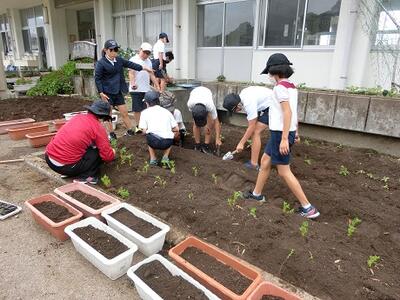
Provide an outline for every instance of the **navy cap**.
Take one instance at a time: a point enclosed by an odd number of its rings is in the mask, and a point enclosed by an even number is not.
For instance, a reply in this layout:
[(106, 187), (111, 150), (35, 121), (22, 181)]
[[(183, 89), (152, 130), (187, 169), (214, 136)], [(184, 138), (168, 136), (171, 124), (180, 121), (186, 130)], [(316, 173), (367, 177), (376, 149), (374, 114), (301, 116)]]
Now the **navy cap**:
[(84, 106), (87, 110), (98, 116), (100, 116), (104, 118), (106, 120), (110, 120), (111, 118), (110, 114), (111, 108), (110, 104), (108, 102), (101, 100), (97, 100), (90, 105), (91, 106)]
[(292, 65), (292, 64), (284, 54), (280, 53), (276, 53), (272, 55), (271, 55), (268, 60), (265, 68), (261, 73), (262, 74), (268, 74), (271, 66), (282, 65)]
[(169, 43), (168, 35), (164, 32), (161, 32), (159, 35), (159, 39), (164, 38), (166, 38), (167, 43)]
[(153, 103), (158, 101), (160, 96), (159, 92), (153, 91), (150, 91), (146, 92), (144, 97), (144, 101), (148, 103)]
[(207, 117), (208, 113), (205, 105), (203, 104), (197, 103), (192, 109), (192, 115), (196, 126), (199, 127), (204, 127), (207, 123)]
[(233, 112), (233, 110), (237, 107), (241, 100), (240, 96), (237, 94), (232, 93), (225, 96), (223, 103), (223, 107), (229, 111), (229, 112)]
[(104, 45), (104, 48), (109, 49), (111, 49), (120, 48), (120, 47), (115, 40), (111, 39), (109, 40), (107, 40)]

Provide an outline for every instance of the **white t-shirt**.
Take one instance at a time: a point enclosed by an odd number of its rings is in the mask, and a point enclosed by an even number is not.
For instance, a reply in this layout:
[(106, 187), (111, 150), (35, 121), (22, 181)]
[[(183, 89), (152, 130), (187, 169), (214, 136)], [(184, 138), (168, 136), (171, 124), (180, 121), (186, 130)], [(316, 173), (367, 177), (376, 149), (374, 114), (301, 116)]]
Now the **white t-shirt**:
[(146, 133), (152, 133), (157, 135), (162, 138), (166, 139), (170, 139), (174, 138), (174, 134), (171, 129), (178, 125), (173, 115), (166, 109), (158, 105), (154, 105), (156, 106), (149, 107), (142, 111), (140, 117), (139, 128), (146, 130)]
[(217, 119), (218, 116), (216, 107), (213, 101), (212, 93), (210, 89), (209, 89), (205, 87), (201, 86), (195, 88), (191, 91), (189, 99), (187, 104), (189, 111), (192, 111), (192, 108), (197, 104), (201, 104), (205, 105), (206, 109), (210, 113), (213, 120)]
[(185, 126), (183, 122), (183, 118), (180, 110), (176, 109), (174, 109), (173, 114), (173, 115), (175, 119), (178, 124), (179, 128), (179, 130), (185, 129), (186, 130)]
[(163, 53), (163, 57), (164, 61), (166, 59), (165, 52), (165, 44), (160, 40), (159, 40), (154, 44), (153, 49), (153, 55), (154, 59), (159, 59), (159, 53), (161, 52)]
[(252, 120), (258, 118), (258, 112), (260, 112), (271, 106), (273, 99), (273, 91), (268, 88), (260, 86), (252, 86), (245, 88), (241, 91), (239, 95), (241, 99), (241, 102), (245, 111), (247, 115), (247, 120)]
[[(141, 71), (130, 70), (134, 72), (135, 72), (135, 82), (137, 87), (136, 91), (132, 89), (131, 84), (129, 84), (129, 92), (145, 92), (150, 91), (150, 76), (148, 72), (143, 70)], [(146, 60), (142, 60), (139, 56), (138, 54), (131, 58), (130, 57), (130, 61), (140, 65), (143, 67), (147, 67), (152, 70), (152, 64), (150, 59), (148, 57)]]
[[(269, 112), (269, 126), (270, 130), (283, 131), (283, 114), (281, 106), (281, 102), (285, 101), (289, 101), (292, 116), (291, 118), (290, 127), (289, 131), (296, 131), (298, 122), (297, 116), (297, 112), (298, 92), (295, 86), (287, 88), (281, 84), (277, 84), (273, 89), (273, 100)], [(285, 80), (287, 84), (293, 84)]]

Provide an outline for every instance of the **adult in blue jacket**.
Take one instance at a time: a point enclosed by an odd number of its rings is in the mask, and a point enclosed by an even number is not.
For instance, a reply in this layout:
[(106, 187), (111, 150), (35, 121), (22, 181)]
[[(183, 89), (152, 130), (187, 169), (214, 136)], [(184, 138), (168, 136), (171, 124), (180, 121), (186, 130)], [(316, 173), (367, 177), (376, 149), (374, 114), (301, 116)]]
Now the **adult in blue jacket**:
[[(118, 56), (118, 52), (120, 47), (115, 40), (107, 40), (104, 45), (102, 58), (97, 62), (95, 70), (95, 82), (99, 93), (102, 100), (109, 102), (111, 106), (116, 107), (120, 113), (127, 131), (125, 135), (129, 136), (134, 135), (131, 120), (129, 119), (127, 106), (126, 106), (123, 94), (128, 92), (128, 88), (124, 76), (124, 68), (129, 68), (138, 71), (144, 70), (149, 72), (153, 72), (151, 69), (132, 62)], [(112, 129), (112, 125), (109, 121), (107, 124), (109, 133), (111, 139), (117, 139), (116, 135)]]

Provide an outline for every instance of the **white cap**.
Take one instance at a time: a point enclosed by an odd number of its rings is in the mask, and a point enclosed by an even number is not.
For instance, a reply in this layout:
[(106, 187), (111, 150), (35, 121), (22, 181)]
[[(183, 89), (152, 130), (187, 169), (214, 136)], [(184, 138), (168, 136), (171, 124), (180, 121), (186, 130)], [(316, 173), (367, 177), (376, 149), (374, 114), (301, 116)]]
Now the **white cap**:
[(145, 42), (143, 43), (142, 43), (140, 47), (142, 49), (140, 50), (147, 51), (152, 51), (152, 47), (149, 43)]

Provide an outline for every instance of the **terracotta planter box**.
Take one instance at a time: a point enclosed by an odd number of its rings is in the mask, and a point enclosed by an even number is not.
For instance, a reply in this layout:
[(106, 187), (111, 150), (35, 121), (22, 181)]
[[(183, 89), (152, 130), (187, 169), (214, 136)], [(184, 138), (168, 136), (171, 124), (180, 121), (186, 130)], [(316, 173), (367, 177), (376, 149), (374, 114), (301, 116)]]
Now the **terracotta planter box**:
[(262, 282), (247, 299), (250, 300), (261, 300), (264, 295), (268, 295), (273, 296), (280, 297), (286, 300), (302, 300), (299, 297), (271, 283), (267, 282)]
[(37, 124), (32, 124), (32, 126), (20, 128), (11, 129), (7, 129), (9, 135), (12, 140), (21, 140), (25, 138), (26, 138), (26, 134), (41, 132), (45, 131), (49, 129), (49, 125), (46, 123), (35, 123)]
[(67, 123), (67, 120), (63, 119), (59, 119), (57, 120), (56, 120), (53, 122), (54, 126), (57, 131), (65, 124)]
[[(30, 210), (35, 221), (54, 236), (58, 239), (62, 241), (68, 239), (68, 235), (66, 235), (64, 231), (65, 227), (79, 221), (83, 214), (79, 211), (71, 206), (61, 199), (51, 194), (47, 194), (31, 199), (25, 202), (26, 207)], [(63, 221), (58, 223), (54, 222), (41, 212), (32, 205), (36, 204), (41, 203), (46, 201), (50, 201), (67, 208), (69, 212), (73, 214), (74, 216)]]
[(19, 119), (7, 121), (0, 122), (0, 134), (7, 134), (7, 129), (18, 128), (25, 127), (29, 124), (31, 124), (35, 122), (35, 120), (31, 118), (27, 118), (23, 119)]
[[(169, 251), (169, 256), (176, 261), (177, 264), (190, 275), (201, 283), (207, 288), (223, 299), (236, 299), (245, 300), (252, 293), (262, 280), (261, 274), (249, 266), (240, 261), (236, 258), (224, 252), (219, 248), (204, 242), (195, 237), (191, 236), (171, 249)], [(180, 255), (189, 247), (197, 248), (222, 263), (239, 272), (243, 276), (253, 281), (243, 294), (239, 295), (230, 290), (181, 257)]]
[(37, 147), (41, 147), (47, 145), (56, 134), (56, 132), (53, 132), (45, 131), (43, 132), (42, 132), (26, 134), (26, 138), (28, 138), (30, 145), (35, 148)]
[[(97, 218), (102, 221), (101, 213), (105, 210), (121, 202), (119, 200), (101, 191), (91, 187), (83, 183), (72, 183), (60, 187), (55, 189), (54, 192), (82, 212), (85, 217), (88, 217), (92, 216)], [(94, 209), (73, 198), (66, 193), (73, 192), (74, 191), (80, 191), (86, 194), (91, 195), (97, 198), (102, 201), (109, 202), (110, 204), (98, 209)]]

